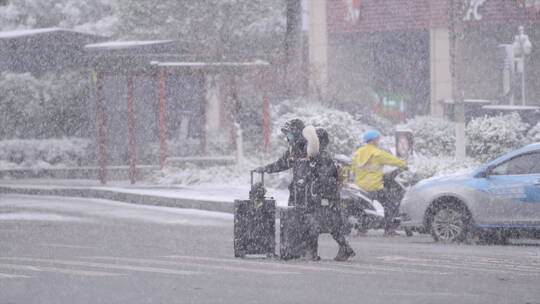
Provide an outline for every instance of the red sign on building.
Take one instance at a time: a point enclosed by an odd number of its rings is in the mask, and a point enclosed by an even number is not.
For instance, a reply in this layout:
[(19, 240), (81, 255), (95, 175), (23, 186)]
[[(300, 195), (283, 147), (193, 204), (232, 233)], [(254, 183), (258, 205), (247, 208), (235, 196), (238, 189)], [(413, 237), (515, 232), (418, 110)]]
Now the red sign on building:
[[(437, 28), (448, 27), (448, 0), (442, 0), (327, 0), (328, 22), (328, 29), (330, 34), (365, 32)], [(518, 0), (514, 1), (504, 0), (462, 0), (464, 5), (462, 20), (469, 24), (480, 23), (503, 24), (515, 24), (540, 23), (540, 0)]]
[(360, 10), (360, 0), (344, 0), (346, 5), (345, 7), (344, 16), (345, 20), (352, 25), (354, 25), (359, 22)]
[(540, 12), (540, 0), (517, 0), (520, 7), (527, 9), (528, 11), (532, 13), (536, 13)]

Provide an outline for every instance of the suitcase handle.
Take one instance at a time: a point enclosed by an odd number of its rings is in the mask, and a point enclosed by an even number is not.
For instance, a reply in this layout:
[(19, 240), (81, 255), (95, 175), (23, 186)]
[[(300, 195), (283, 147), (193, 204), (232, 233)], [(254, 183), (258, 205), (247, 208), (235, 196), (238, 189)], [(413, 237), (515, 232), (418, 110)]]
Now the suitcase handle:
[[(251, 172), (250, 170), (251, 176), (251, 188), (253, 188), (254, 174), (257, 171), (253, 170)], [(261, 177), (261, 181), (263, 188), (264, 186), (264, 172), (262, 172), (260, 173)]]

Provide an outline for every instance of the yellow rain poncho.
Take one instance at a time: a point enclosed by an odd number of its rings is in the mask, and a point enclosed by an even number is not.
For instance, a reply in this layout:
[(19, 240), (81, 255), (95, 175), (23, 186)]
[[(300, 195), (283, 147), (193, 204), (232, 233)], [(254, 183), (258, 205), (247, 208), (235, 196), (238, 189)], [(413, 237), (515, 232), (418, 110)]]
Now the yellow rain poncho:
[(353, 156), (352, 160), (351, 169), (355, 176), (355, 184), (367, 191), (375, 191), (384, 189), (383, 180), (383, 166), (388, 165), (403, 168), (407, 167), (406, 163), (393, 155), (380, 149), (372, 144), (367, 144), (356, 151)]

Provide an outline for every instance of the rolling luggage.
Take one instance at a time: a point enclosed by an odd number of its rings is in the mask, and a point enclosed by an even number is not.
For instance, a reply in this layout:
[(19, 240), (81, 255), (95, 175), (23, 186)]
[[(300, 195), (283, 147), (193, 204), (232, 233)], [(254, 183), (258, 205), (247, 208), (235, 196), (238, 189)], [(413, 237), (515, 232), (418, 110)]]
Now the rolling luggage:
[(289, 207), (280, 209), (280, 259), (287, 260), (299, 258), (303, 256), (306, 250), (306, 245), (304, 241), (304, 238), (306, 234), (306, 225), (303, 224), (305, 209), (301, 207)]
[(266, 191), (264, 187), (264, 173), (261, 173), (261, 182), (254, 184), (253, 179), (254, 170), (251, 173), (251, 189), (249, 195), (249, 200), (235, 200), (234, 205), (234, 253), (235, 257), (244, 257), (248, 254), (266, 254), (268, 258), (275, 256), (275, 212), (276, 208), (274, 199), (265, 197)]

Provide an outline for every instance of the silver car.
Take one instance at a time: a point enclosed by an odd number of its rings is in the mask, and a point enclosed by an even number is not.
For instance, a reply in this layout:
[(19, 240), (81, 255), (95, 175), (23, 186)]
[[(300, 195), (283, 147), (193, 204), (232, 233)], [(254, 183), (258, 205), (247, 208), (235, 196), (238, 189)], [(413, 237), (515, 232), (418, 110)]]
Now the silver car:
[(515, 235), (532, 235), (536, 237), (540, 236), (540, 143), (536, 143), (506, 154), (466, 174), (457, 175), (434, 178), (422, 181), (407, 191), (401, 203), (400, 210), (401, 223), (404, 228), (430, 233), (436, 241), (452, 242), (457, 241), (464, 241), (469, 236), (477, 235), (486, 242), (499, 243), (505, 243), (508, 237)]

